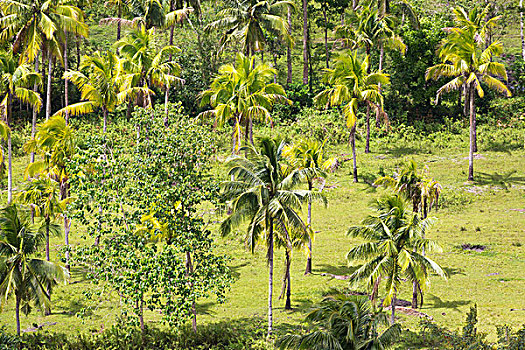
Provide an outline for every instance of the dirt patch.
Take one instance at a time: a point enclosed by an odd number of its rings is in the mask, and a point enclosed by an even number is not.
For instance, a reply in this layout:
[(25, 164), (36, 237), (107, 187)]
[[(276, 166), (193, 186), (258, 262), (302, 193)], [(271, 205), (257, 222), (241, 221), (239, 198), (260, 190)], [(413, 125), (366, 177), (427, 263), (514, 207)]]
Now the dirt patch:
[[(409, 316), (413, 316), (421, 318), (426, 318), (430, 320), (433, 320), (432, 316), (429, 315), (413, 309), (412, 308), (396, 306), (396, 312), (400, 312), (404, 314)], [(391, 310), (391, 306), (387, 307), (386, 306), (385, 310)]]
[(465, 251), (469, 251), (482, 252), (488, 249), (486, 246), (478, 244), (462, 244), (460, 247), (461, 249)]
[(330, 277), (334, 279), (341, 280), (348, 280), (350, 276), (346, 275), (336, 275), (328, 273), (321, 273), (321, 276), (326, 276)]

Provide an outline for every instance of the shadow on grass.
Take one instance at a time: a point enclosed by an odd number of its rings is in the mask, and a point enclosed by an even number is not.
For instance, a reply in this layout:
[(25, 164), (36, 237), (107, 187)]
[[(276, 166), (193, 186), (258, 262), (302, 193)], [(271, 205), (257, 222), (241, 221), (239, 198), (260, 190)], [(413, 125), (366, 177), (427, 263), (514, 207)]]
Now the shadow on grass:
[(513, 170), (506, 173), (502, 174), (495, 172), (493, 174), (478, 172), (476, 176), (475, 183), (478, 185), (488, 185), (491, 187), (497, 186), (507, 190), (513, 186), (511, 185), (525, 185), (525, 176), (516, 176), (517, 170)]
[(466, 275), (463, 269), (459, 268), (450, 268), (444, 267), (443, 269), (446, 273), (448, 277), (451, 277), (457, 275), (461, 275), (465, 276)]
[(313, 274), (320, 275), (320, 274), (324, 274), (340, 276), (348, 276), (352, 274), (360, 266), (356, 266), (338, 265), (320, 264), (316, 266), (314, 264), (314, 269)]
[(425, 305), (430, 308), (440, 308), (451, 309), (460, 312), (459, 307), (471, 304), (473, 302), (470, 300), (444, 300), (440, 298), (437, 296), (430, 294), (429, 293), (426, 297), (426, 301)]
[(427, 151), (418, 147), (406, 146), (394, 146), (385, 150), (385, 153), (393, 156), (398, 158), (400, 157), (404, 157), (408, 155), (416, 155), (428, 153)]
[(231, 273), (233, 278), (236, 280), (240, 278), (240, 274), (239, 270), (249, 265), (248, 261), (234, 266), (230, 266)]

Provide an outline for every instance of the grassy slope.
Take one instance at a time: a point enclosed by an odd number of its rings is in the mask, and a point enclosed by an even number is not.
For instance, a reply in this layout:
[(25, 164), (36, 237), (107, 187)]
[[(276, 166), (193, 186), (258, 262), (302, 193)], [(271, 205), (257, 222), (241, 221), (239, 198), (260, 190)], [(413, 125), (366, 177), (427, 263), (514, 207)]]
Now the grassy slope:
[[(466, 149), (452, 149), (436, 154), (418, 154), (409, 147), (399, 147), (372, 142), (373, 154), (362, 155), (363, 144), (359, 144), (359, 164), (361, 174), (374, 175), (383, 167), (388, 174), (405, 155), (427, 164), (432, 175), (445, 186), (444, 197), (450, 196), (452, 192), (461, 193), (455, 198), (472, 199), (471, 203), (441, 209), (432, 213), (439, 219), (430, 235), (442, 244), (444, 252), (432, 256), (450, 272), (449, 281), (433, 278), (431, 288), (426, 295), (426, 303), (422, 311), (434, 317), (439, 323), (455, 328), (459, 327), (469, 306), (477, 303), (479, 308), (480, 330), (494, 333), (494, 326), (503, 323), (519, 326), (525, 318), (525, 311), (510, 311), (525, 308), (525, 279), (523, 275), (525, 268), (525, 213), (513, 210), (523, 208), (525, 181), (525, 152), (521, 150), (510, 153), (481, 152), (483, 158), (475, 161), (477, 169), (492, 176), (479, 176), (480, 181), (473, 186), (464, 186), (467, 164)], [(279, 276), (283, 268), (282, 252), (277, 253), (275, 292), (276, 322), (278, 326), (298, 324), (308, 307), (319, 300), (330, 287), (347, 287), (347, 282), (322, 276), (323, 272), (342, 276), (351, 272), (345, 260), (345, 254), (354, 242), (345, 236), (345, 231), (351, 225), (359, 222), (368, 212), (368, 204), (382, 192), (367, 185), (352, 183), (349, 161), (329, 179), (326, 192), (330, 201), (328, 208), (314, 206), (313, 226), (318, 233), (314, 245), (314, 275), (303, 276), (304, 258), (301, 252), (295, 253), (292, 271), (293, 312), (284, 312), (283, 302), (276, 300), (280, 290)], [(210, 301), (204, 301), (199, 307), (199, 322), (210, 322), (225, 318), (236, 318), (256, 316), (266, 317), (267, 271), (264, 252), (261, 248), (253, 256), (245, 250), (240, 238), (218, 239), (218, 249), (232, 257), (231, 265), (237, 280), (228, 294), (228, 302), (219, 306)], [(37, 313), (22, 318), (23, 329), (34, 323), (57, 322), (50, 330), (74, 333), (110, 327), (119, 311), (119, 298), (106, 296), (95, 302), (86, 300), (81, 292), (92, 287), (83, 280), (81, 272), (73, 271), (73, 285), (59, 287), (53, 297), (56, 304), (53, 315), (44, 317)], [(0, 315), (0, 322), (14, 331), (14, 313), (10, 302)], [(462, 251), (456, 247), (464, 242), (488, 245), (488, 251), (480, 253)], [(502, 190), (495, 174), (504, 174), (514, 170), (518, 171), (505, 182), (509, 190)], [(20, 178), (25, 159), (18, 159), (15, 165), (16, 174)], [(54, 238), (51, 246), (55, 252), (61, 247), (62, 238)], [(73, 244), (83, 243), (77, 228), (72, 235)], [(87, 306), (89, 317), (82, 319), (74, 315)], [(402, 299), (410, 300), (410, 291), (407, 285), (401, 294)], [(416, 319), (401, 316), (407, 326), (416, 324)], [(345, 146), (332, 151), (337, 154), (350, 153)], [(146, 317), (148, 321), (158, 320), (159, 314), (149, 313)], [(467, 193), (460, 188), (476, 191), (477, 195)]]

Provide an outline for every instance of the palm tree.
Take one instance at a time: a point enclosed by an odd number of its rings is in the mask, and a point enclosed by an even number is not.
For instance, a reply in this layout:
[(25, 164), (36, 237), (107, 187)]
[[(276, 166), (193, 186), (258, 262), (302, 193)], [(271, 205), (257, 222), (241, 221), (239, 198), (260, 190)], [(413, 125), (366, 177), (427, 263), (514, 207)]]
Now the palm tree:
[[(40, 201), (40, 193), (33, 191), (39, 187), (46, 189), (44, 192), (55, 194), (52, 186), (57, 183), (60, 191), (60, 205), (65, 206), (69, 200), (68, 188), (69, 188), (68, 180), (70, 176), (67, 167), (76, 151), (72, 128), (66, 122), (64, 118), (59, 116), (54, 116), (40, 126), (34, 138), (30, 139), (24, 146), (24, 150), (28, 153), (35, 153), (41, 155), (42, 160), (37, 162), (32, 163), (26, 168), (25, 175), (26, 178), (49, 178), (52, 183), (32, 183), (33, 188), (28, 188), (30, 191), (26, 193), (24, 202), (36, 204)], [(64, 214), (64, 226), (65, 246), (69, 248), (69, 233), (70, 225), (69, 220)], [(65, 256), (66, 260), (66, 266), (69, 270), (69, 250), (66, 250)], [(57, 198), (52, 198), (55, 203)]]
[(97, 51), (89, 56), (83, 56), (80, 66), (80, 71), (65, 71), (64, 78), (70, 80), (78, 88), (81, 93), (82, 102), (70, 105), (56, 112), (55, 116), (71, 115), (75, 116), (90, 113), (99, 108), (103, 111), (103, 131), (105, 134), (107, 127), (107, 121), (108, 113), (114, 112), (117, 105), (123, 102), (119, 97), (123, 95), (121, 89), (124, 76), (122, 72), (120, 59), (111, 51), (104, 54)]
[[(350, 54), (342, 54), (336, 60), (334, 68), (330, 69), (324, 69), (325, 73), (324, 80), (330, 87), (320, 93), (314, 98), (317, 104), (326, 108), (333, 107), (340, 107), (346, 120), (347, 127), (352, 129), (350, 134), (353, 157), (353, 170), (354, 182), (358, 182), (355, 144), (355, 137), (357, 117), (357, 109), (360, 103), (364, 103), (368, 109), (374, 109), (379, 114), (383, 109), (383, 97), (379, 88), (379, 84), (386, 85), (389, 81), (389, 76), (379, 71), (369, 73), (370, 57), (366, 56), (360, 63), (357, 56), (357, 51)], [(370, 133), (370, 128), (369, 121), (367, 118), (367, 142), (368, 144)]]
[(0, 112), (5, 124), (1, 133), (2, 137), (7, 137), (8, 159), (8, 204), (12, 199), (13, 188), (12, 177), (12, 154), (11, 133), (7, 131), (10, 126), (12, 115), (12, 103), (16, 99), (33, 107), (38, 110), (40, 110), (42, 103), (40, 96), (37, 92), (30, 90), (33, 85), (40, 85), (41, 81), (41, 76), (33, 71), (31, 67), (27, 64), (19, 64), (18, 60), (10, 53), (0, 54), (0, 91), (1, 95)]
[(56, 264), (33, 257), (38, 252), (43, 242), (43, 235), (32, 228), (26, 215), (19, 210), (17, 206), (11, 205), (4, 209), (0, 218), (0, 258), (3, 260), (0, 265), (0, 293), (7, 301), (10, 296), (15, 296), (15, 311), (17, 330), (17, 334), (20, 335), (20, 310), (26, 314), (31, 312), (31, 302), (42, 309), (50, 309), (50, 296), (45, 287), (53, 286), (67, 278), (67, 271)]
[(234, 156), (229, 161), (230, 167), (229, 174), (237, 179), (223, 183), (223, 197), (230, 209), (231, 214), (221, 223), (220, 230), (223, 236), (229, 234), (247, 220), (248, 224), (245, 239), (246, 244), (253, 252), (259, 243), (264, 242), (267, 248), (267, 255), (269, 270), (268, 311), (268, 336), (272, 335), (273, 319), (272, 309), (274, 253), (274, 245), (276, 233), (285, 238), (284, 228), (306, 232), (308, 229), (298, 213), (302, 204), (310, 195), (308, 191), (294, 190), (300, 178), (295, 170), (287, 175), (282, 166), (284, 142), (278, 144), (274, 139), (262, 138), (256, 150), (253, 146), (247, 147), (249, 159)]
[[(373, 311), (367, 296), (360, 296), (337, 294), (327, 297), (307, 315), (306, 319), (311, 325), (307, 333), (303, 335), (292, 334), (284, 336), (279, 342), (280, 349), (340, 350), (388, 349), (392, 347), (398, 339), (402, 328), (397, 324), (388, 326), (387, 316), (383, 313)], [(382, 332), (378, 332), (380, 327), (384, 328)]]
[(121, 89), (122, 93), (121, 98), (129, 101), (136, 100), (144, 107), (151, 107), (153, 103), (151, 96), (155, 93), (150, 89), (154, 87), (164, 89), (168, 89), (176, 83), (181, 83), (184, 81), (179, 78), (181, 72), (181, 68), (179, 64), (169, 58), (171, 55), (180, 51), (177, 47), (168, 45), (158, 50), (155, 44), (154, 29), (147, 29), (142, 24), (139, 29), (133, 30), (114, 45), (123, 57), (122, 64), (122, 68), (125, 73)]
[(507, 80), (507, 74), (504, 64), (492, 61), (493, 57), (499, 56), (503, 52), (502, 44), (498, 41), (492, 42), (485, 50), (476, 32), (465, 28), (449, 28), (449, 34), (440, 47), (439, 55), (443, 63), (428, 68), (425, 76), (427, 80), (445, 77), (455, 78), (441, 87), (437, 92), (436, 102), (443, 93), (464, 88), (467, 93), (469, 103), (470, 129), (469, 167), (468, 180), (474, 181), (474, 171), (473, 164), (475, 148), (475, 97), (476, 91), (480, 99), (484, 97), (482, 82), (488, 87), (510, 97), (512, 93), (500, 79)]
[(309, 37), (308, 18), (308, 0), (302, 0), (303, 20), (303, 84), (309, 84), (309, 62), (308, 41)]
[[(113, 8), (117, 10), (116, 19), (122, 19), (131, 12), (131, 0), (107, 0), (105, 4), (108, 8), (109, 7)], [(119, 41), (121, 38), (121, 31), (122, 21), (118, 20), (117, 22), (117, 26), (116, 41)], [(101, 20), (101, 23), (111, 20), (108, 18), (104, 18), (106, 19)]]
[[(308, 185), (308, 190), (312, 192), (315, 179), (325, 179), (327, 176), (326, 172), (334, 170), (337, 165), (337, 158), (331, 158), (325, 159), (325, 147), (326, 139), (323, 143), (316, 140), (303, 140), (287, 147), (284, 151), (285, 154), (294, 168), (304, 172), (304, 176)], [(308, 237), (308, 249), (307, 262), (305, 270), (305, 274), (310, 274), (312, 269), (312, 252), (313, 246), (312, 241), (312, 237)], [(312, 201), (308, 200), (308, 207), (307, 224), (311, 229), (312, 217)], [(326, 197), (322, 197), (326, 205)]]
[(241, 146), (241, 125), (244, 124), (246, 129), (245, 135), (246, 145), (249, 141), (253, 146), (252, 124), (254, 120), (265, 122), (271, 122), (271, 111), (275, 103), (292, 103), (285, 96), (285, 89), (280, 85), (272, 82), (276, 70), (263, 63), (256, 62), (255, 58), (238, 53), (235, 65), (228, 64), (220, 67), (219, 74), (213, 81), (209, 89), (204, 91), (200, 94), (201, 106), (211, 105), (213, 109), (200, 113), (201, 118), (211, 116), (215, 118), (215, 125), (221, 127), (232, 120), (234, 124), (232, 138), (233, 142), (232, 153), (236, 153)]
[(243, 47), (243, 51), (246, 56), (250, 56), (256, 53), (264, 50), (264, 47), (267, 43), (267, 37), (266, 33), (270, 33), (285, 40), (288, 45), (292, 45), (293, 41), (288, 31), (288, 21), (284, 18), (287, 8), (295, 9), (294, 1), (284, 0), (279, 1), (269, 0), (258, 1), (254, 0), (234, 0), (232, 6), (220, 11), (218, 15), (219, 19), (206, 26), (205, 30), (209, 32), (217, 30), (222, 30), (226, 32), (221, 39), (221, 50), (229, 43), (233, 40), (239, 40)]
[(348, 229), (348, 236), (366, 240), (366, 242), (353, 247), (346, 256), (350, 263), (359, 261), (364, 263), (349, 277), (351, 282), (364, 281), (368, 288), (372, 289), (371, 299), (375, 303), (376, 296), (381, 280), (386, 280), (386, 295), (382, 306), (391, 306), (391, 323), (395, 323), (396, 298), (401, 284), (404, 280), (418, 283), (423, 289), (429, 282), (429, 272), (431, 271), (445, 278), (446, 274), (439, 265), (426, 256), (421, 255), (418, 251), (440, 250), (438, 244), (422, 236), (434, 220), (428, 219), (421, 219), (408, 208), (408, 202), (400, 195), (393, 195), (377, 201), (375, 205), (376, 215), (370, 215), (359, 224)]

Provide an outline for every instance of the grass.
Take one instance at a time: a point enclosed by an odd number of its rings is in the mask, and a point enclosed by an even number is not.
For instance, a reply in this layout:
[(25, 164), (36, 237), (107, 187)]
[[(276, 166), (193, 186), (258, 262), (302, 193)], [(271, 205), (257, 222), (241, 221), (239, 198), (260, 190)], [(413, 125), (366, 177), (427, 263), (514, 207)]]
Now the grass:
[[(358, 143), (358, 162), (361, 179), (373, 180), (381, 170), (390, 174), (404, 158), (409, 157), (427, 166), (430, 172), (444, 187), (442, 206), (430, 214), (438, 219), (429, 236), (442, 244), (443, 252), (432, 256), (449, 274), (448, 281), (432, 276), (430, 289), (425, 293), (425, 305), (421, 311), (431, 316), (440, 324), (454, 329), (460, 327), (470, 306), (477, 303), (479, 315), (479, 330), (490, 334), (490, 339), (495, 339), (495, 326), (505, 324), (519, 326), (525, 318), (525, 217), (525, 213), (515, 209), (523, 209), (525, 189), (525, 153), (524, 149), (501, 152), (485, 151), (481, 143), (480, 158), (475, 161), (477, 181), (466, 184), (467, 156), (467, 144), (452, 144), (449, 148), (430, 153), (419, 154), (416, 146), (399, 147), (384, 140), (376, 140), (371, 144), (372, 154), (363, 154), (363, 143)], [(282, 252), (277, 252), (274, 302), (276, 327), (282, 330), (299, 325), (309, 307), (320, 300), (329, 289), (349, 287), (345, 281), (328, 277), (322, 274), (347, 275), (352, 271), (345, 258), (346, 253), (357, 241), (344, 236), (348, 227), (357, 223), (369, 213), (369, 203), (385, 192), (362, 181), (356, 184), (352, 182), (350, 161), (344, 163), (328, 180), (325, 191), (329, 201), (328, 208), (315, 204), (313, 212), (313, 227), (316, 232), (313, 254), (313, 275), (304, 276), (305, 258), (302, 252), (294, 252), (292, 271), (293, 311), (284, 311), (284, 301), (277, 299), (281, 287), (280, 278), (284, 265)], [(228, 294), (227, 302), (219, 305), (212, 300), (206, 300), (198, 305), (198, 323), (206, 323), (257, 316), (265, 318), (267, 309), (267, 269), (264, 250), (260, 247), (253, 255), (245, 249), (241, 234), (227, 238), (217, 238), (217, 249), (231, 258), (230, 265), (236, 280)], [(83, 293), (95, 290), (85, 279), (82, 271), (77, 268), (72, 271), (71, 284), (59, 287), (53, 295), (54, 306), (52, 315), (45, 317), (37, 312), (22, 317), (22, 330), (34, 325), (57, 323), (43, 327), (49, 330), (70, 333), (99, 331), (111, 326), (120, 312), (119, 298), (112, 292), (88, 299)], [(0, 321), (11, 331), (15, 330), (13, 305), (9, 301), (0, 314)], [(27, 157), (16, 159), (14, 164), (16, 183), (20, 182)], [(73, 226), (71, 240), (73, 245), (86, 244), (81, 238), (82, 228)], [(55, 257), (59, 258), (63, 238), (53, 238), (51, 246)], [(481, 252), (462, 250), (462, 244), (482, 245), (488, 248)], [(406, 327), (413, 327), (418, 322), (413, 317), (400, 315), (400, 319)], [(335, 155), (349, 154), (348, 146), (337, 146), (330, 151)], [(154, 324), (160, 320), (159, 313), (147, 312), (146, 321)], [(405, 285), (399, 297), (410, 301), (410, 285)]]

